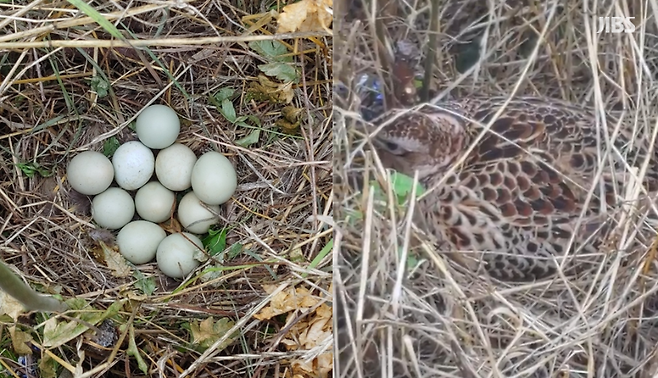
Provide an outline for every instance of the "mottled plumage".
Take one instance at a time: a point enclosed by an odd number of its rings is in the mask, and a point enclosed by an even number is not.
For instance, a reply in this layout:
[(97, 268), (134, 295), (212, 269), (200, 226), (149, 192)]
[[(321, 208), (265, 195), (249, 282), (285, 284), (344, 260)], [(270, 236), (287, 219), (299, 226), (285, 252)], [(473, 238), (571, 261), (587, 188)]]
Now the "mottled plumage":
[[(534, 98), (520, 98), (511, 101), (501, 115), (479, 141), (475, 141), (507, 98), (472, 97), (464, 100), (443, 103), (440, 108), (427, 105), (419, 110), (400, 115), (402, 110), (390, 112), (381, 122), (391, 121), (374, 138), (380, 153), (392, 156), (395, 168), (411, 176), (418, 170), (420, 178), (428, 189), (443, 180), (442, 184), (424, 198), (418, 206), (421, 223), (440, 240), (448, 243), (453, 256), (463, 264), (476, 270), (481, 262), (490, 275), (502, 280), (524, 281), (544, 278), (556, 273), (555, 260), (559, 265), (566, 253), (570, 256), (579, 256), (579, 263), (563, 265), (568, 274), (583, 261), (603, 252), (599, 248), (609, 230), (615, 225), (614, 219), (630, 179), (629, 167), (641, 167), (649, 155), (649, 167), (642, 183), (647, 191), (658, 190), (658, 171), (655, 155), (648, 150), (650, 134), (631, 135), (628, 125), (622, 125), (605, 160), (598, 161), (608, 147), (602, 125), (597, 128), (595, 114), (590, 110), (576, 107), (560, 101)], [(618, 125), (618, 119), (608, 114), (606, 128), (611, 136)], [(452, 175), (446, 176), (474, 142), (476, 146)], [(599, 182), (593, 183), (600, 167), (602, 171)]]

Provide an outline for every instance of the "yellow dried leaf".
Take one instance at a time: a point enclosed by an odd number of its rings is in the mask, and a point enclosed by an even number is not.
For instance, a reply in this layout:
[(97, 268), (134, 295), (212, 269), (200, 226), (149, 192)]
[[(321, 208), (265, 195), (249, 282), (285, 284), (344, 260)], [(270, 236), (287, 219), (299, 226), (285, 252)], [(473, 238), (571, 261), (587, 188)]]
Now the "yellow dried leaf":
[(282, 110), (281, 112), (284, 118), (289, 122), (294, 124), (299, 122), (301, 118), (302, 113), (304, 109), (300, 108), (296, 108), (293, 106), (285, 106)]
[(103, 242), (100, 242), (103, 252), (103, 256), (106, 266), (112, 270), (112, 274), (116, 277), (126, 277), (131, 275), (131, 268), (127, 264), (125, 258), (117, 251), (109, 247)]
[(318, 345), (323, 341), (332, 335), (331, 326), (327, 327), (328, 319), (323, 319), (311, 323), (309, 328), (306, 329), (306, 332), (301, 333), (299, 338), (300, 342), (306, 349), (310, 349)]
[(60, 365), (48, 354), (44, 353), (41, 357), (39, 364), (40, 377), (45, 378), (57, 378), (57, 369)]
[[(234, 325), (234, 322), (228, 318), (222, 318), (215, 322), (212, 316), (200, 322), (196, 321), (190, 323), (191, 337), (191, 343), (195, 345), (199, 351), (204, 351), (214, 344), (218, 340), (224, 336)], [(217, 350), (221, 350), (227, 347), (233, 342), (233, 338), (229, 338), (218, 347)]]
[(301, 294), (301, 300), (299, 306), (303, 308), (309, 308), (315, 306), (320, 300), (320, 299), (313, 296), (308, 292), (309, 291), (305, 289), (303, 290), (307, 293), (299, 293), (298, 291), (297, 295), (300, 296)]
[(316, 310), (316, 314), (318, 318), (331, 319), (333, 318), (333, 311), (331, 307), (325, 304), (323, 304)]
[[(314, 296), (305, 288), (301, 287), (296, 289), (291, 287), (275, 295), (268, 306), (264, 308), (257, 314), (255, 316), (258, 320), (270, 319), (275, 316), (297, 310), (302, 310), (310, 308), (316, 305), (320, 299)], [(268, 285), (264, 285), (265, 291), (272, 290)]]
[(301, 0), (299, 2), (287, 5), (282, 9), (282, 13), (277, 16), (278, 26), (277, 33), (319, 31), (328, 31), (332, 21), (332, 16), (331, 9), (333, 5), (333, 0)]
[[(282, 132), (293, 135), (298, 133), (301, 123), (301, 119), (302, 113), (304, 109), (298, 108), (293, 107), (295, 106), (286, 106), (281, 110), (282, 117), (275, 122)], [(296, 249), (297, 252), (302, 260), (300, 261), (305, 261), (304, 257), (301, 253), (301, 249)]]
[(282, 313), (283, 313), (295, 310), (297, 307), (297, 303), (296, 299), (290, 290), (285, 290), (275, 295), (272, 299), (270, 303), (270, 307), (276, 308)]
[(3, 314), (9, 315), (12, 319), (17, 320), (18, 316), (24, 312), (24, 307), (19, 301), (2, 291), (0, 291), (0, 315), (5, 315)]
[(16, 326), (10, 326), (9, 329), (12, 341), (12, 345), (15, 352), (20, 355), (32, 354), (32, 351), (28, 344), (30, 342), (33, 340), (31, 335), (22, 331), (16, 329)]
[(321, 354), (313, 360), (307, 361), (300, 359), (291, 362), (294, 377), (315, 377), (326, 378), (333, 369), (333, 352), (326, 352)]
[[(332, 308), (327, 303), (322, 303), (310, 313), (306, 314), (303, 319), (292, 325), (288, 332), (281, 342), (290, 351), (309, 350), (320, 347), (333, 340)], [(278, 315), (284, 310), (293, 307), (302, 311), (315, 307), (322, 299), (313, 296), (308, 289), (301, 287), (297, 288), (289, 288), (278, 294), (264, 310), (256, 317), (270, 315)], [(290, 360), (292, 377), (307, 378), (328, 377), (333, 368), (333, 354), (330, 350), (309, 361), (302, 358)], [(277, 287), (270, 285), (263, 285), (263, 289), (268, 293), (272, 293)], [(295, 317), (300, 314), (289, 310), (287, 323)], [(330, 287), (328, 293), (332, 292)]]
[(140, 302), (142, 302), (148, 299), (148, 295), (141, 294), (135, 291), (129, 290), (131, 291), (125, 291), (120, 294), (124, 295), (127, 298), (133, 301)]
[(298, 322), (292, 327), (287, 335), (281, 342), (286, 346), (288, 350), (311, 349), (320, 345), (332, 337), (333, 327), (331, 316), (327, 317), (326, 313), (331, 311), (330, 306), (323, 304), (316, 309), (314, 313), (306, 316), (305, 320)]
[(289, 82), (281, 84), (274, 82), (262, 74), (258, 76), (258, 82), (251, 82), (247, 91), (258, 100), (263, 101), (268, 101), (276, 103), (290, 103), (294, 97), (294, 91), (292, 87), (293, 83)]
[(274, 285), (263, 284), (262, 287), (263, 289), (268, 295), (272, 293), (276, 290), (278, 286)]
[(173, 218), (169, 218), (168, 220), (159, 224), (166, 232), (171, 233), (178, 233), (182, 232), (182, 227), (180, 223), (177, 219)]
[(277, 120), (276, 120), (275, 124), (279, 127), (282, 132), (291, 135), (296, 135), (299, 129), (299, 127), (301, 123), (297, 122), (293, 124), (282, 118)]

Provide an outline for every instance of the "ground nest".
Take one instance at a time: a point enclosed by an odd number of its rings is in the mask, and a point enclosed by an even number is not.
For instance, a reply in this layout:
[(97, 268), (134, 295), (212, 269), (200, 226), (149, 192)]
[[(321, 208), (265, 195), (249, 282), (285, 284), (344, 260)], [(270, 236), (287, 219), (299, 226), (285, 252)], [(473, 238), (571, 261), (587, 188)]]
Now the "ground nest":
[[(0, 376), (44, 377), (85, 376), (191, 376), (200, 377), (249, 376), (328, 376), (332, 367), (331, 265), (332, 231), (329, 220), (332, 215), (331, 39), (326, 28), (315, 25), (327, 9), (307, 0), (301, 4), (309, 9), (304, 28), (288, 24), (285, 31), (276, 22), (286, 3), (213, 1), (207, 2), (35, 2), (1, 5), (0, 70), (0, 257), (28, 284), (42, 293), (62, 296), (74, 309), (62, 314), (25, 313), (13, 299), (0, 293)], [(154, 262), (136, 267), (116, 260), (115, 233), (97, 228), (91, 219), (90, 198), (72, 191), (65, 177), (68, 160), (85, 149), (110, 154), (119, 144), (138, 139), (133, 129), (136, 115), (149, 104), (164, 104), (176, 110), (182, 123), (178, 142), (190, 147), (198, 156), (213, 149), (225, 155), (237, 170), (238, 188), (232, 199), (220, 207), (219, 221), (210, 234), (201, 235), (210, 258), (183, 281), (161, 275)], [(161, 225), (171, 233), (181, 228), (174, 221)], [(275, 33), (289, 33), (285, 39)]]
[[(470, 94), (525, 95), (557, 98), (597, 109), (626, 111), (627, 121), (621, 127), (632, 127), (651, 138), (656, 126), (656, 21), (641, 2), (578, 2), (554, 2), (438, 0), (436, 24), (430, 23), (431, 1), (381, 2), (375, 7), (367, 1), (343, 2), (336, 9), (337, 51), (345, 52), (336, 58), (336, 141), (334, 149), (336, 208), (336, 248), (337, 342), (340, 376), (435, 377), (652, 377), (658, 368), (655, 294), (657, 290), (655, 228), (644, 216), (656, 213), (647, 207), (621, 223), (605, 250), (601, 250), (596, 269), (587, 274), (522, 285), (500, 282), (466, 271), (441, 253), (428, 237), (411, 222), (409, 202), (400, 201), (399, 186), (391, 181), (388, 162), (369, 147), (367, 111), (378, 116), (391, 107), (412, 106), (425, 99), (462, 98)], [(635, 33), (594, 34), (597, 20), (594, 16), (634, 16)], [(413, 83), (419, 97), (409, 101), (398, 92), (405, 80)], [(643, 246), (631, 250), (618, 248), (631, 239), (641, 240)]]

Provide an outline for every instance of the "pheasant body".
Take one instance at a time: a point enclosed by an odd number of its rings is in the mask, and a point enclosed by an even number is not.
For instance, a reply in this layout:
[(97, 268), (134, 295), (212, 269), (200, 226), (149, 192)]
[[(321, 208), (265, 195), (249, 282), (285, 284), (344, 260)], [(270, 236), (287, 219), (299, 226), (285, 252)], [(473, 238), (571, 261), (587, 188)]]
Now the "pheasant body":
[[(448, 245), (452, 256), (465, 265), (477, 270), (481, 263), (490, 275), (501, 280), (524, 281), (540, 279), (553, 275), (565, 257), (579, 261), (563, 265), (565, 274), (601, 254), (600, 246), (615, 223), (615, 212), (630, 180), (629, 167), (641, 167), (648, 158), (648, 169), (642, 183), (647, 191), (658, 190), (658, 167), (647, 137), (633, 135), (622, 125), (617, 133), (618, 118), (607, 114), (607, 129), (614, 138), (605, 137), (603, 125), (597, 127), (594, 112), (559, 101), (536, 98), (521, 98), (510, 101), (501, 115), (485, 130), (486, 126), (507, 99), (503, 98), (472, 97), (464, 100), (444, 103), (440, 108), (428, 105), (415, 112), (392, 111), (393, 120), (386, 123), (375, 137), (379, 152), (392, 156), (397, 169), (412, 176), (416, 170), (427, 189), (436, 186), (419, 204), (420, 218), (426, 229)], [(474, 143), (474, 148), (464, 158), (464, 154)], [(463, 163), (450, 171), (463, 158)]]

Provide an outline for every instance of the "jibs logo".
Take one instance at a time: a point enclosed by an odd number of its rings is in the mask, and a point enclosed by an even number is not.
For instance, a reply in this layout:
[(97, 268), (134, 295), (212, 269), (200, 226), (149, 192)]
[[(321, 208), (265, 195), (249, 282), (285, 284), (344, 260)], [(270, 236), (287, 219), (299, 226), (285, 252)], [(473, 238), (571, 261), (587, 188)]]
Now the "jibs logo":
[(598, 29), (596, 33), (599, 34), (603, 32), (608, 33), (631, 33), (635, 31), (635, 26), (632, 21), (636, 17), (598, 17)]

